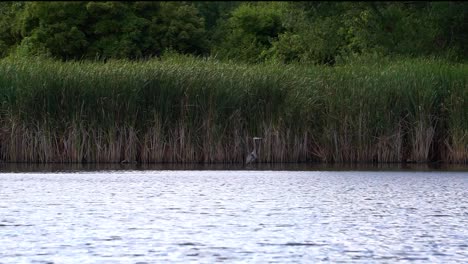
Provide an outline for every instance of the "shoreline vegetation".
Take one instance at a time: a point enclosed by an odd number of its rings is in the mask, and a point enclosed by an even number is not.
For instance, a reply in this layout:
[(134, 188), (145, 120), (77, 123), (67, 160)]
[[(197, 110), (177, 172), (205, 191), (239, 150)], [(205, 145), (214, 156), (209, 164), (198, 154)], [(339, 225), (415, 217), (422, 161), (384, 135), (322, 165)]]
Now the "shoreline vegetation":
[(222, 62), (215, 59), (171, 54), (158, 59), (139, 61), (122, 60), (94, 61), (60, 61), (42, 58), (7, 57), (0, 60), (0, 160), (4, 162), (32, 162), (87, 163), (122, 162), (155, 163), (164, 162), (187, 163), (242, 163), (253, 147), (252, 136), (264, 137), (260, 147), (258, 162), (370, 162), (379, 163), (402, 162), (425, 162), (468, 163), (468, 65), (432, 59), (402, 59), (355, 62), (344, 65), (326, 66), (274, 63), (246, 64), (235, 62)]
[(0, 161), (28, 163), (231, 163), (242, 163), (253, 148), (252, 137), (262, 137), (258, 152), (260, 163), (313, 162), (336, 163), (468, 163), (468, 51), (467, 4), (459, 1), (438, 2), (424, 1), (389, 2), (309, 1), (288, 2), (214, 1), (173, 2), (57, 1), (13, 1), (0, 3)]

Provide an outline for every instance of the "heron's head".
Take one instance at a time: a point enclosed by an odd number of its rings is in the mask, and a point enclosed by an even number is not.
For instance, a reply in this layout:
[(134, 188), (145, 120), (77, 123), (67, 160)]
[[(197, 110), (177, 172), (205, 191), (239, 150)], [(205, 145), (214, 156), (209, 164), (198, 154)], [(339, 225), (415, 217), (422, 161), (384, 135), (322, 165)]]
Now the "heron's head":
[(253, 137), (253, 140), (262, 140), (264, 138), (258, 137)]

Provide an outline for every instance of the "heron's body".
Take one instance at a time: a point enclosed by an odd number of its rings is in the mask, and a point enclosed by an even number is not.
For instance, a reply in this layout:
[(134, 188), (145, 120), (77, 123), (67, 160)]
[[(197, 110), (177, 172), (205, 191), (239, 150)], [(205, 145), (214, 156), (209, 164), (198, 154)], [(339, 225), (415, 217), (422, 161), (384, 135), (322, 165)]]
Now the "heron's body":
[(246, 164), (249, 164), (255, 161), (258, 157), (257, 151), (256, 140), (261, 140), (262, 138), (257, 137), (253, 137), (254, 147), (253, 151), (247, 156), (246, 160)]
[(247, 156), (246, 160), (246, 164), (248, 164), (256, 160), (258, 156), (257, 155), (256, 150), (254, 150)]

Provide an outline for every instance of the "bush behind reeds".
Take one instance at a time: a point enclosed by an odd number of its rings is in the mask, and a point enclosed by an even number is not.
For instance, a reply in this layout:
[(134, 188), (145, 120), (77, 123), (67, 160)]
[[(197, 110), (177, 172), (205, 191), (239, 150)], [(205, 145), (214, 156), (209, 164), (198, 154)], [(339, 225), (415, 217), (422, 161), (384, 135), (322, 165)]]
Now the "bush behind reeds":
[(342, 162), (359, 161), (373, 162), (430, 161), (437, 160), (466, 163), (468, 159), (468, 65), (432, 60), (404, 60), (326, 67), (270, 63), (251, 65), (172, 55), (161, 60), (91, 62), (87, 61), (61, 62), (44, 59), (7, 58), (0, 61), (0, 96), (1, 104), (0, 159), (7, 161), (42, 162), (242, 162), (252, 147), (251, 136), (265, 137), (260, 150), (260, 162), (287, 162), (310, 161)]

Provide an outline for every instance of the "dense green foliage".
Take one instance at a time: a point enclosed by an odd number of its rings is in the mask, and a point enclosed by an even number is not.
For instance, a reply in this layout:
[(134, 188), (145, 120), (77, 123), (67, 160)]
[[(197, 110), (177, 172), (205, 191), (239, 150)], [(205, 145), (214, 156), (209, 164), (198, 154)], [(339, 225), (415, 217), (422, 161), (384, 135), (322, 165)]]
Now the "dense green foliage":
[(198, 55), (212, 55), (220, 59), (230, 59), (247, 62), (275, 61), (286, 62), (298, 61), (311, 64), (332, 64), (365, 54), (375, 54), (379, 56), (402, 56), (411, 57), (434, 56), (457, 60), (466, 60), (468, 55), (468, 4), (464, 2), (433, 2), (421, 1), (387, 2), (224, 2), (101, 2), (1, 2), (0, 7), (0, 57), (15, 53), (23, 55), (38, 54), (63, 59), (127, 58), (132, 59), (159, 56), (167, 50)]
[(101, 58), (139, 58), (160, 55), (165, 49), (172, 49), (182, 53), (189, 53), (198, 54), (206, 51), (206, 42), (203, 18), (199, 16), (195, 7), (181, 2), (27, 2), (22, 4), (20, 8), (13, 4), (4, 6), (3, 11), (11, 13), (13, 8), (17, 9), (16, 14), (4, 17), (1, 22), (12, 25), (3, 30), (20, 36), (15, 43), (4, 33), (5, 37), (4, 46), (15, 46), (17, 52), (23, 55), (45, 55), (60, 59)]
[(0, 160), (12, 161), (107, 162), (131, 161), (152, 162), (168, 161), (185, 162), (241, 162), (250, 147), (252, 135), (264, 137), (260, 161), (372, 161), (376, 162), (427, 161), (468, 162), (468, 22), (468, 4), (461, 2), (248, 2), (206, 2), (108, 2), (69, 1), (65, 2), (0, 2)]
[(0, 61), (0, 98), (2, 105), (0, 116), (0, 158), (9, 161), (108, 161), (137, 160), (143, 162), (176, 161), (181, 162), (241, 162), (248, 151), (251, 136), (263, 136), (261, 161), (365, 161), (388, 162), (442, 160), (452, 162), (468, 162), (468, 69), (466, 64), (454, 64), (431, 60), (380, 61), (376, 63), (362, 63), (358, 61), (348, 65), (331, 67), (320, 66), (286, 65), (275, 63), (253, 65), (233, 63), (224, 63), (211, 59), (198, 59), (172, 55), (143, 62), (122, 61), (96, 62), (59, 62), (50, 60), (11, 58)]

